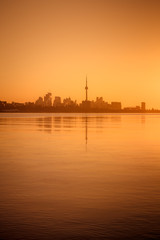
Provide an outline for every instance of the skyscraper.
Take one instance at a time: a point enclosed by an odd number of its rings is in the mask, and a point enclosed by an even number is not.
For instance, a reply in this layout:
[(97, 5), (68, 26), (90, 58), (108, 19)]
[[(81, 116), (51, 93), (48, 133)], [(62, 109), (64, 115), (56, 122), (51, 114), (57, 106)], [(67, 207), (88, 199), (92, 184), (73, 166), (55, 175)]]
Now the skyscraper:
[(146, 103), (145, 102), (141, 102), (141, 110), (144, 111), (146, 110)]
[(56, 95), (53, 103), (54, 108), (55, 107), (57, 107), (61, 106), (61, 97), (57, 96)]
[(52, 93), (47, 93), (44, 97), (44, 106), (48, 107), (52, 106)]

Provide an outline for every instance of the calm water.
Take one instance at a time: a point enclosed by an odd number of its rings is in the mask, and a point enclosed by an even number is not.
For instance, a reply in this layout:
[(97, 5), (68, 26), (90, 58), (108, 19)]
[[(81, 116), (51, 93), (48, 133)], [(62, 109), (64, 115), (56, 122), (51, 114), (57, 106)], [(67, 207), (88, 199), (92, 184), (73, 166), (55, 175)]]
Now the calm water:
[(6, 240), (51, 239), (110, 239), (160, 239), (160, 115), (116, 114), (0, 114), (0, 239)]

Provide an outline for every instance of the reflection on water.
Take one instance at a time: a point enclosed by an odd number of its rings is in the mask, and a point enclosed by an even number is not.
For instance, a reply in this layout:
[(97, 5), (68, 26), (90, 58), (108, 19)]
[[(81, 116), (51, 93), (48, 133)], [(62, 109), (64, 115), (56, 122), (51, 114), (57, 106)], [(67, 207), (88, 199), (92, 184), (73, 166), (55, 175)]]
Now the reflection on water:
[(16, 240), (27, 239), (160, 239), (159, 221), (160, 213), (160, 115), (122, 114), (0, 114), (0, 197), (0, 239), (11, 239)]

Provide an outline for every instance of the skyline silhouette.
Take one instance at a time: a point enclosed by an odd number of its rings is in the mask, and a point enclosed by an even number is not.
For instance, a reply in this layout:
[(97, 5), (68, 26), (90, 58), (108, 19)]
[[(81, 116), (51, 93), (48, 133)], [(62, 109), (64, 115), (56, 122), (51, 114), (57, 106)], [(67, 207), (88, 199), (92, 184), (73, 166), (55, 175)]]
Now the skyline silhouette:
[(146, 102), (149, 109), (153, 108), (160, 109), (160, 94), (159, 96), (160, 82), (159, 60), (160, 52), (160, 35), (159, 31), (160, 21), (160, 2), (156, 0), (150, 1), (146, 0), (136, 1), (115, 0), (113, 1), (105, 0), (57, 1), (59, 0), (19, 1), (14, 2), (9, 0), (7, 1), (0, 1), (0, 23), (1, 34), (0, 47), (1, 53), (0, 76), (1, 82), (0, 95), (0, 99), (9, 102), (13, 101), (20, 102), (35, 101), (34, 97), (42, 95), (46, 92), (51, 92), (63, 98), (70, 96), (80, 102), (84, 99), (84, 93), (78, 90), (83, 88), (85, 73), (87, 73), (90, 83), (90, 91), (89, 95), (90, 99), (94, 99), (98, 96), (104, 96), (108, 102), (112, 99), (123, 102), (123, 106), (134, 106), (142, 101)]
[(124, 111), (129, 112), (142, 112), (151, 111), (149, 110), (156, 111), (152, 108), (153, 109), (146, 109), (146, 103), (141, 101), (141, 105), (129, 107), (123, 107), (122, 109), (122, 105), (121, 102), (112, 101), (111, 103), (104, 101), (103, 97), (97, 97), (95, 101), (88, 98), (88, 89), (89, 91), (87, 77), (86, 75), (85, 88), (84, 86), (85, 92), (85, 100), (81, 100), (83, 101), (77, 104), (77, 100), (72, 100), (69, 96), (68, 98), (64, 98), (63, 101), (62, 101), (60, 96), (55, 96), (54, 100), (53, 98), (52, 100), (52, 93), (48, 92), (44, 97), (39, 97), (35, 102), (17, 103), (16, 102), (8, 103), (5, 101), (0, 101), (0, 110), (1, 112), (10, 111), (19, 112), (23, 111), (40, 112), (46, 111), (51, 112), (82, 112), (120, 112)]

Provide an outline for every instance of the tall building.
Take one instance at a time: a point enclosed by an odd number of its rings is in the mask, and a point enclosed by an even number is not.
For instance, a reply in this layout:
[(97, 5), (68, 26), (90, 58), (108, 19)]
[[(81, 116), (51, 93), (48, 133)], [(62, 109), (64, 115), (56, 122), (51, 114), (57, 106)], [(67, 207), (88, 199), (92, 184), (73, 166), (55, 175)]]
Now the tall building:
[(61, 97), (57, 96), (56, 95), (54, 101), (53, 105), (54, 107), (58, 107), (61, 106)]
[(47, 93), (44, 97), (44, 106), (48, 107), (52, 106), (52, 93)]
[(43, 106), (44, 102), (43, 103), (43, 99), (44, 98), (40, 97), (36, 100), (35, 105), (39, 106)]
[(141, 102), (141, 110), (144, 111), (146, 110), (146, 103), (145, 102)]
[(87, 79), (87, 75), (86, 78), (86, 84), (85, 88), (86, 92), (86, 100), (85, 100), (87, 103), (88, 99), (88, 90)]
[(106, 105), (103, 99), (103, 97), (97, 97), (95, 103), (94, 104), (95, 108), (100, 109), (104, 109)]
[(63, 99), (63, 106), (66, 107), (75, 107), (77, 105), (76, 102), (77, 101), (73, 101), (70, 97), (68, 98)]

